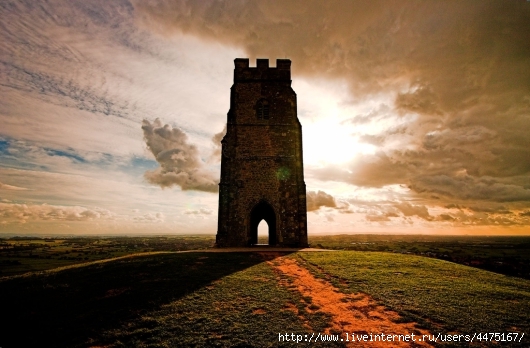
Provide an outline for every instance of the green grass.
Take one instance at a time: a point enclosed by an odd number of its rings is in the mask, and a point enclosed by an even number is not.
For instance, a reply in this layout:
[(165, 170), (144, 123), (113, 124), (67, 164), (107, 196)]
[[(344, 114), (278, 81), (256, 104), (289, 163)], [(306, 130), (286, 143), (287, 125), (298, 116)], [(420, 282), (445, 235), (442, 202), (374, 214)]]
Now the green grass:
[[(338, 251), (331, 253), (299, 253), (296, 257), (318, 276), (329, 279), (338, 285), (342, 284), (346, 291), (367, 293), (386, 306), (397, 311), (407, 318), (435, 331), (467, 333), (482, 332), (507, 332), (518, 331), (530, 336), (530, 280), (511, 277), (435, 259), (408, 255), (374, 252), (358, 252)], [(530, 340), (525, 340), (527, 346)]]
[[(285, 308), (286, 303), (297, 303), (301, 301), (297, 294), (279, 286), (271, 269), (266, 264), (262, 263), (227, 276), (216, 282), (176, 301), (170, 303), (126, 326), (106, 333), (106, 339), (114, 345), (126, 347), (161, 346), (231, 346), (252, 347), (275, 346), (278, 339), (278, 333), (292, 332), (300, 334), (310, 333), (308, 329), (303, 327), (303, 321), (291, 311)], [(306, 315), (316, 330), (323, 331), (329, 322), (326, 315)], [(229, 259), (234, 260), (233, 255)]]
[[(331, 321), (324, 308), (318, 308), (309, 296), (302, 297), (299, 293), (280, 283), (280, 278), (259, 255), (250, 253), (182, 253), (135, 257), (55, 272), (0, 280), (0, 290), (4, 322), (0, 339), (0, 347), (22, 346), (75, 347), (96, 346), (127, 347), (219, 346), (262, 347), (278, 346), (278, 333), (306, 334), (323, 332)], [(317, 276), (328, 280), (346, 292), (365, 292), (388, 307), (402, 314), (403, 320), (416, 321), (433, 332), (456, 332), (465, 334), (477, 332), (525, 332), (525, 339), (519, 344), (500, 343), (499, 347), (528, 347), (530, 339), (530, 281), (501, 275), (440, 260), (409, 255), (373, 252), (336, 251), (290, 254)], [(284, 341), (280, 346), (298, 346)], [(288, 284), (290, 279), (283, 279), (281, 283)]]
[(361, 234), (349, 235), (343, 234), (341, 235), (312, 236), (310, 240), (312, 246), (322, 248), (337, 250), (376, 251), (383, 251), (406, 254), (412, 254), (436, 258), (461, 264), (468, 265), (498, 273), (530, 279), (530, 236), (455, 236), (433, 235), (393, 235)]
[(133, 254), (142, 252), (159, 251), (199, 250), (209, 248), (214, 244), (215, 236), (207, 235), (184, 235), (180, 236), (156, 237), (82, 237), (57, 239), (59, 238), (43, 238), (16, 237), (5, 239), (0, 239), (0, 276), (10, 276), (30, 272), (39, 271), (76, 264)]
[(279, 285), (276, 275), (260, 256), (248, 253), (183, 253), (131, 258), (67, 270), (0, 281), (0, 291), (4, 302), (2, 315), (10, 319), (0, 339), (0, 347), (44, 345), (50, 347), (105, 345), (115, 347), (216, 346), (264, 347), (277, 345), (278, 333), (310, 334), (310, 329), (303, 325), (307, 320), (315, 331), (322, 332), (329, 324), (329, 317), (321, 312), (303, 314), (303, 319), (289, 309), (289, 304), (303, 310), (301, 295)]

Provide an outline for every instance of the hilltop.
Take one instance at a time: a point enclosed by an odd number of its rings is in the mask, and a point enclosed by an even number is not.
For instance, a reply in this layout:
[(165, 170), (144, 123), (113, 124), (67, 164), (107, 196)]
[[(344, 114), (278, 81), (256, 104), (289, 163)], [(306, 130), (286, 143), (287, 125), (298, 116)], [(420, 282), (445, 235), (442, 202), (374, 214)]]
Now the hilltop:
[[(298, 346), (294, 341), (278, 341), (286, 333), (293, 333), (302, 338), (317, 334), (340, 335), (342, 342), (327, 342), (319, 346), (344, 346), (352, 334), (468, 334), (496, 332), (526, 334), (520, 342), (502, 342), (502, 347), (527, 347), (530, 324), (530, 281), (426, 257), (378, 252), (341, 251), (325, 252), (246, 252), (210, 253), (201, 251), (137, 256), (58, 271), (1, 279), (0, 286), (5, 310), (3, 315), (9, 319), (0, 343), (4, 347), (36, 345), (57, 346), (257, 346)], [(482, 340), (477, 346), (491, 345)], [(469, 346), (462, 342), (455, 346)]]

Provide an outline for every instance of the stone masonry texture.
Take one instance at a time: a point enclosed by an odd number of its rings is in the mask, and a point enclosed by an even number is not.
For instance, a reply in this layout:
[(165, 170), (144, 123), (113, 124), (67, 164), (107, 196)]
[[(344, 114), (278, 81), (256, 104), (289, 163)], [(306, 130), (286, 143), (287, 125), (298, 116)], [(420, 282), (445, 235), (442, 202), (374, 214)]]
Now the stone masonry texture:
[(218, 228), (216, 242), (217, 247), (242, 247), (257, 244), (257, 228), (260, 221), (265, 220), (269, 227), (269, 245), (291, 247), (307, 247), (307, 224), (306, 191), (303, 172), (302, 141), (302, 128), (297, 116), (296, 94), (291, 87), (291, 61), (287, 59), (277, 59), (275, 68), (269, 66), (269, 59), (257, 59), (257, 67), (249, 67), (249, 59), (235, 58), (234, 83), (231, 88), (230, 109), (227, 115), (227, 132), (222, 142), (221, 179), (220, 177)]

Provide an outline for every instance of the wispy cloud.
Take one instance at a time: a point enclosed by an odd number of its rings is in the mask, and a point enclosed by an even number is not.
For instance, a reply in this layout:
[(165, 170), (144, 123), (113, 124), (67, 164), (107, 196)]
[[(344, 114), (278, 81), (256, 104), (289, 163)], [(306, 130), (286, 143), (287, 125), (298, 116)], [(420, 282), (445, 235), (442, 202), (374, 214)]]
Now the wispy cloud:
[(0, 182), (0, 190), (11, 190), (18, 191), (23, 190), (21, 191), (27, 190), (29, 189), (21, 187), (5, 184)]
[[(220, 141), (224, 135), (234, 57), (287, 57), (293, 61), (293, 83), (298, 94), (298, 108), (303, 127), (310, 226), (323, 231), (327, 225), (347, 230), (386, 226), (436, 228), (467, 226), (526, 226), (530, 207), (530, 162), (529, 113), (530, 3), (524, 1), (440, 2), (395, 1), (333, 1), (324, 6), (319, 2), (254, 1), (236, 2), (200, 1), (51, 1), (10, 0), (0, 3), (0, 119), (0, 198), (7, 204), (26, 204), (28, 208), (15, 208), (29, 217), (25, 227), (33, 220), (52, 225), (53, 219), (39, 221), (32, 212), (44, 204), (64, 209), (62, 224), (69, 215), (97, 231), (94, 221), (107, 221), (111, 231), (126, 231), (134, 221), (157, 221), (156, 230), (185, 232), (192, 227), (215, 231), (216, 194), (219, 171)], [(120, 219), (88, 218), (91, 207), (111, 211)], [(190, 220), (197, 216), (213, 216), (209, 219)]]
[(79, 221), (102, 220), (111, 220), (115, 218), (115, 214), (105, 209), (97, 208), (89, 208), (77, 206), (57, 206), (44, 204), (40, 205), (4, 203), (0, 203), (0, 219), (8, 223), (12, 222), (23, 223), (38, 221)]

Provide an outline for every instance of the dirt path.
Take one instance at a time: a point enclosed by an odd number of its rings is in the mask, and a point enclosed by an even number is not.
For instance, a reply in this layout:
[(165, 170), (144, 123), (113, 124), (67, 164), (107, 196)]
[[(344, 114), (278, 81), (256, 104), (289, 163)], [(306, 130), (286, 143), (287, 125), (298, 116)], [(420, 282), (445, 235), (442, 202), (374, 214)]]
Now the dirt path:
[[(322, 334), (333, 332), (340, 332), (342, 339), (350, 341), (348, 346), (363, 347), (431, 347), (427, 342), (419, 341), (422, 335), (429, 335), (428, 331), (416, 328), (414, 323), (396, 323), (400, 316), (395, 312), (391, 311), (376, 303), (372, 298), (365, 294), (345, 294), (325, 280), (317, 279), (305, 268), (293, 259), (269, 253), (262, 253), (263, 257), (270, 261), (266, 261), (276, 272), (288, 276), (292, 282), (280, 281), (284, 285), (297, 290), (305, 297), (311, 297), (312, 308), (320, 307), (317, 310), (330, 314), (332, 318), (332, 327)], [(414, 333), (414, 343), (409, 336), (409, 342), (399, 341), (397, 336), (390, 342), (375, 341), (369, 342), (359, 342), (357, 334), (362, 335), (368, 335), (368, 341), (370, 338), (369, 334), (378, 335), (382, 333), (386, 335), (410, 335)], [(306, 304), (306, 311), (310, 313), (316, 311), (311, 309), (310, 304)], [(291, 306), (293, 311), (298, 312), (295, 306)]]

